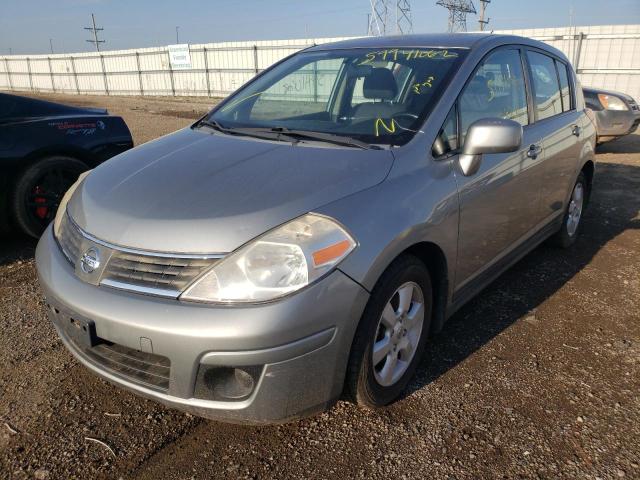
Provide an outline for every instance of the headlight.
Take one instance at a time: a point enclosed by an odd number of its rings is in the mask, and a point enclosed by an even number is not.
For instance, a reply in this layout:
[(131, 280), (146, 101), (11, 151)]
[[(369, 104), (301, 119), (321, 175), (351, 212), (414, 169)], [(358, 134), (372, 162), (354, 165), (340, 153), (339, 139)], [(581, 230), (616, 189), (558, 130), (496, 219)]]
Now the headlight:
[(54, 221), (54, 225), (53, 229), (55, 238), (59, 238), (60, 232), (60, 228), (66, 209), (67, 204), (74, 192), (84, 179), (92, 170), (89, 170), (79, 175), (78, 179), (76, 181), (66, 192), (62, 198), (58, 207)]
[(353, 238), (339, 225), (331, 219), (313, 214), (307, 214), (281, 226), (252, 241), (223, 259), (196, 281), (182, 295), (180, 299), (205, 302), (257, 302), (273, 300), (305, 287), (329, 272), (355, 248), (356, 244)]
[(624, 101), (618, 97), (612, 95), (602, 94), (598, 94), (598, 98), (603, 107), (608, 110), (623, 111), (628, 110), (628, 107)]

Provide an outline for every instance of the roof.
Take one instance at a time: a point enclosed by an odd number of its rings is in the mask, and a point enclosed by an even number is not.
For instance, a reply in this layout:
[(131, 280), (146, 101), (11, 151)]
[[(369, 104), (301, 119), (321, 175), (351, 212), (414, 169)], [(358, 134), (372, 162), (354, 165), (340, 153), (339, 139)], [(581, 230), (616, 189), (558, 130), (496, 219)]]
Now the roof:
[(318, 45), (304, 51), (319, 51), (337, 49), (360, 48), (378, 48), (382, 49), (395, 48), (462, 48), (473, 49), (483, 46), (483, 48), (493, 48), (501, 45), (516, 44), (526, 45), (542, 49), (554, 54), (565, 61), (569, 61), (565, 54), (553, 46), (531, 38), (507, 34), (479, 33), (452, 33), (407, 35), (363, 37)]
[(499, 37), (510, 38), (514, 38), (513, 36), (501, 35), (495, 35), (487, 33), (447, 33), (443, 34), (420, 34), (408, 35), (386, 36), (364, 37), (336, 42), (318, 45), (308, 50), (323, 50), (329, 48), (382, 48), (405, 47), (431, 47), (460, 48), (470, 48), (479, 41), (490, 38), (494, 39)]

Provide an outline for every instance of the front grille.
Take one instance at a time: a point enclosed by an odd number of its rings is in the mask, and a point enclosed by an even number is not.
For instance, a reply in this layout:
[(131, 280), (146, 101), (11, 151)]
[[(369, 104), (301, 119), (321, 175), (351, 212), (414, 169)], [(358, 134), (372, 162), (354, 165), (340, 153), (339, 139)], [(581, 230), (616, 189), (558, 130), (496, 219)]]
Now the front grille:
[(185, 289), (187, 285), (207, 268), (212, 265), (211, 259), (189, 258), (169, 258), (129, 253), (120, 251), (114, 251), (103, 274), (102, 281), (108, 285), (131, 285), (148, 289), (160, 289), (166, 291), (175, 292), (176, 296)]
[(100, 249), (102, 258), (110, 258), (99, 276), (99, 284), (120, 289), (174, 298), (178, 297), (183, 290), (205, 270), (212, 266), (219, 260), (220, 256), (170, 254), (147, 252), (141, 252), (114, 245), (98, 240), (83, 232), (70, 217), (68, 213), (64, 216), (59, 228), (58, 242), (64, 255), (74, 267), (82, 252), (80, 252), (83, 239)]
[(167, 357), (135, 350), (115, 343), (105, 342), (90, 348), (83, 349), (83, 351), (91, 360), (115, 374), (133, 382), (153, 389), (165, 392), (169, 390), (170, 372), (170, 361)]
[(75, 266), (75, 263), (79, 257), (80, 253), (80, 247), (82, 236), (79, 230), (68, 218), (68, 214), (65, 214), (59, 227), (59, 234), (57, 239), (63, 253), (72, 265)]
[[(81, 320), (75, 315), (69, 314), (52, 305), (48, 305), (50, 317), (70, 344), (87, 359), (98, 366), (119, 377), (158, 391), (165, 392), (169, 391), (171, 363), (169, 358), (156, 354), (144, 352), (111, 342), (96, 335), (93, 322), (86, 320)], [(86, 341), (78, 341), (78, 338), (85, 338), (83, 334), (74, 335), (77, 324), (84, 325), (93, 332), (86, 336)]]

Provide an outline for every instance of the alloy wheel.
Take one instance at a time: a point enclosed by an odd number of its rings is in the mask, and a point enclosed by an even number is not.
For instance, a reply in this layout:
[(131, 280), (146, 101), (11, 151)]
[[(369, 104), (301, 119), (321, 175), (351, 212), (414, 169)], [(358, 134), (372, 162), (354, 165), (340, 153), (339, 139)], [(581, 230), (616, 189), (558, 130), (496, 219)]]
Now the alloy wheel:
[(52, 221), (55, 216), (57, 209), (64, 194), (77, 178), (78, 174), (76, 169), (63, 166), (53, 168), (49, 169), (40, 176), (26, 193), (24, 201), (29, 215), (32, 221), (42, 229)]
[(578, 228), (583, 208), (584, 196), (584, 188), (582, 183), (577, 183), (574, 188), (568, 208), (568, 213), (566, 223), (567, 232), (570, 237), (574, 236)]
[(399, 287), (387, 302), (377, 325), (372, 352), (372, 362), (375, 380), (382, 386), (390, 386), (394, 384), (403, 376), (410, 364), (416, 352), (424, 324), (424, 295), (419, 285), (414, 282), (406, 282)]

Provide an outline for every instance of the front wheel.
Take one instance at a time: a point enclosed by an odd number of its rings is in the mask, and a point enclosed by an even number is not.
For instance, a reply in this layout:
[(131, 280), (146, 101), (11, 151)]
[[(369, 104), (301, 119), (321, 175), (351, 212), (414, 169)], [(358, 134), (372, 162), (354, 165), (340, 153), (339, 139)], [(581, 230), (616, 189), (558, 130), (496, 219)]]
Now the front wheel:
[(428, 270), (420, 260), (410, 255), (406, 255), (397, 259), (383, 274), (373, 291), (357, 330), (352, 347), (346, 381), (346, 387), (349, 394), (358, 404), (369, 407), (380, 407), (386, 405), (399, 397), (412, 377), (425, 349), (430, 324), (432, 309), (432, 287)]
[(588, 188), (585, 176), (581, 171), (578, 177), (575, 184), (565, 212), (562, 225), (560, 229), (553, 238), (555, 244), (563, 248), (569, 248), (575, 241), (580, 231), (583, 213), (587, 198)]
[(78, 176), (88, 168), (83, 162), (74, 158), (57, 155), (41, 159), (24, 170), (17, 180), (13, 190), (11, 200), (14, 219), (23, 232), (33, 237), (39, 237), (47, 226), (54, 218), (59, 204), (63, 196), (70, 186), (77, 180)]

